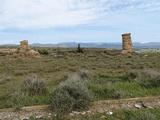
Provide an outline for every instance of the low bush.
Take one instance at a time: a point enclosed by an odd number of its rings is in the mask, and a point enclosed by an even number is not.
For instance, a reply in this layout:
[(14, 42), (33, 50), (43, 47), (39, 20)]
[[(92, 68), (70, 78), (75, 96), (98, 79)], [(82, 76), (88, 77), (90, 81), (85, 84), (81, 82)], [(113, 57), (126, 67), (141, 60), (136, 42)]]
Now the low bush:
[(38, 52), (42, 55), (49, 55), (49, 53), (47, 49), (38, 49)]
[(140, 80), (139, 83), (140, 85), (146, 88), (155, 88), (160, 87), (160, 76), (156, 76), (158, 77), (149, 77), (145, 79), (145, 78)]
[(21, 86), (21, 88), (22, 92), (23, 92), (28, 95), (32, 96), (39, 95), (44, 95), (47, 91), (46, 85), (45, 84), (43, 80), (39, 79), (37, 75), (32, 75), (28, 77), (26, 77), (28, 78), (24, 80)]
[(62, 113), (69, 112), (77, 110), (79, 111), (80, 110), (87, 108), (90, 102), (92, 97), (91, 94), (87, 88), (84, 82), (80, 80), (75, 80), (71, 79), (73, 80), (67, 80), (61, 83), (60, 84), (53, 92), (52, 94), (51, 105), (53, 110), (58, 113)]
[(136, 71), (130, 71), (125, 74), (122, 78), (122, 79), (132, 82), (134, 81), (139, 83), (142, 87), (150, 88), (155, 87), (160, 87), (160, 73), (156, 71), (152, 70), (138, 70)]
[(122, 77), (123, 80), (131, 82), (135, 80), (139, 77), (139, 75), (137, 71), (129, 71), (123, 76)]
[(152, 70), (145, 70), (141, 73), (142, 75), (140, 79), (139, 77), (139, 81), (137, 82), (139, 82), (141, 86), (148, 88), (153, 88), (160, 87), (160, 73), (156, 71)]

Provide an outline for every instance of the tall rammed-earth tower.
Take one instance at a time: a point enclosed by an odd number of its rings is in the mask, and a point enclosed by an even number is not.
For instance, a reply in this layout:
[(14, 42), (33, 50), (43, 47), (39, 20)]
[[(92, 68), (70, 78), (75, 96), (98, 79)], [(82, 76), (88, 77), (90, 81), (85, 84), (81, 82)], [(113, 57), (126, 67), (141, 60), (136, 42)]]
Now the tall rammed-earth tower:
[(124, 33), (126, 34), (122, 34), (122, 42), (123, 42), (122, 46), (123, 50), (122, 49), (122, 54), (126, 54), (131, 53), (133, 52), (133, 48), (131, 36), (131, 33)]

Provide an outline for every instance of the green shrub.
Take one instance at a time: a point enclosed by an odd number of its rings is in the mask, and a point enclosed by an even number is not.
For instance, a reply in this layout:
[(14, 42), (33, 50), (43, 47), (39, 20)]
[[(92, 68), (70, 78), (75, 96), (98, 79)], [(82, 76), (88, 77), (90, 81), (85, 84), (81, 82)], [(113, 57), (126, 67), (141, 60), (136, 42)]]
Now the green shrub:
[(160, 87), (160, 73), (156, 71), (152, 70), (139, 70), (135, 71), (128, 71), (122, 78), (122, 79), (132, 82), (134, 81), (139, 83), (142, 87), (150, 88), (155, 87)]
[(67, 80), (63, 82), (54, 90), (52, 94), (51, 105), (53, 110), (58, 113), (70, 112), (76, 110), (81, 110), (87, 108), (91, 100), (91, 95), (86, 86), (84, 82), (80, 80), (75, 80), (71, 79), (73, 80)]
[(121, 78), (124, 79), (126, 81), (130, 81), (130, 82), (135, 80), (135, 78), (136, 80), (138, 76), (138, 72), (133, 71), (129, 71)]
[(141, 86), (148, 88), (160, 87), (160, 73), (156, 71), (149, 69), (150, 70), (145, 70), (141, 73), (142, 75), (140, 79), (139, 77), (139, 82)]
[(156, 77), (151, 77), (145, 78), (140, 80), (139, 83), (140, 85), (146, 88), (151, 88), (160, 87), (160, 76)]
[(42, 55), (49, 55), (49, 53), (47, 49), (38, 49), (38, 52)]
[(39, 79), (37, 75), (33, 75), (29, 76), (26, 80), (24, 80), (21, 86), (21, 88), (22, 92), (23, 92), (28, 95), (32, 96), (39, 95), (44, 95), (47, 91), (47, 89), (43, 80)]
[(81, 79), (83, 80), (87, 80), (91, 79), (92, 76), (88, 70), (84, 69), (80, 69), (78, 73)]
[(82, 49), (80, 44), (78, 44), (77, 51), (79, 53), (83, 53), (83, 49)]

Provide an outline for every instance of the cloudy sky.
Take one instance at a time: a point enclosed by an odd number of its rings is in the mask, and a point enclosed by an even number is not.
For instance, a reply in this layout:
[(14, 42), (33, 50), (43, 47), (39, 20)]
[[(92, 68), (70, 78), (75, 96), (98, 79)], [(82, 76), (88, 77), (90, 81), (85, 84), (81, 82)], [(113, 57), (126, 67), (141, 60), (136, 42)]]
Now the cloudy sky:
[(133, 42), (160, 42), (160, 0), (0, 0), (0, 44), (13, 43), (17, 43), (21, 40), (26, 39), (33, 43), (48, 43), (71, 42), (121, 42), (121, 34), (127, 32), (132, 32)]

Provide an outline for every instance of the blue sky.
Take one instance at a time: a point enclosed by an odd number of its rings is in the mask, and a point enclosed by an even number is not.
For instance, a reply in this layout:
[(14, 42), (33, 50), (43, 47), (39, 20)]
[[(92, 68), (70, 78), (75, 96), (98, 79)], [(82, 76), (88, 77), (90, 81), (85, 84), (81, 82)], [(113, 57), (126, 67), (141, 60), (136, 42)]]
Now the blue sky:
[(127, 32), (132, 32), (132, 37), (134, 42), (160, 42), (160, 0), (0, 0), (0, 44), (15, 43), (17, 44), (20, 40), (27, 39), (31, 43), (48, 43), (71, 42), (121, 42), (121, 34)]

